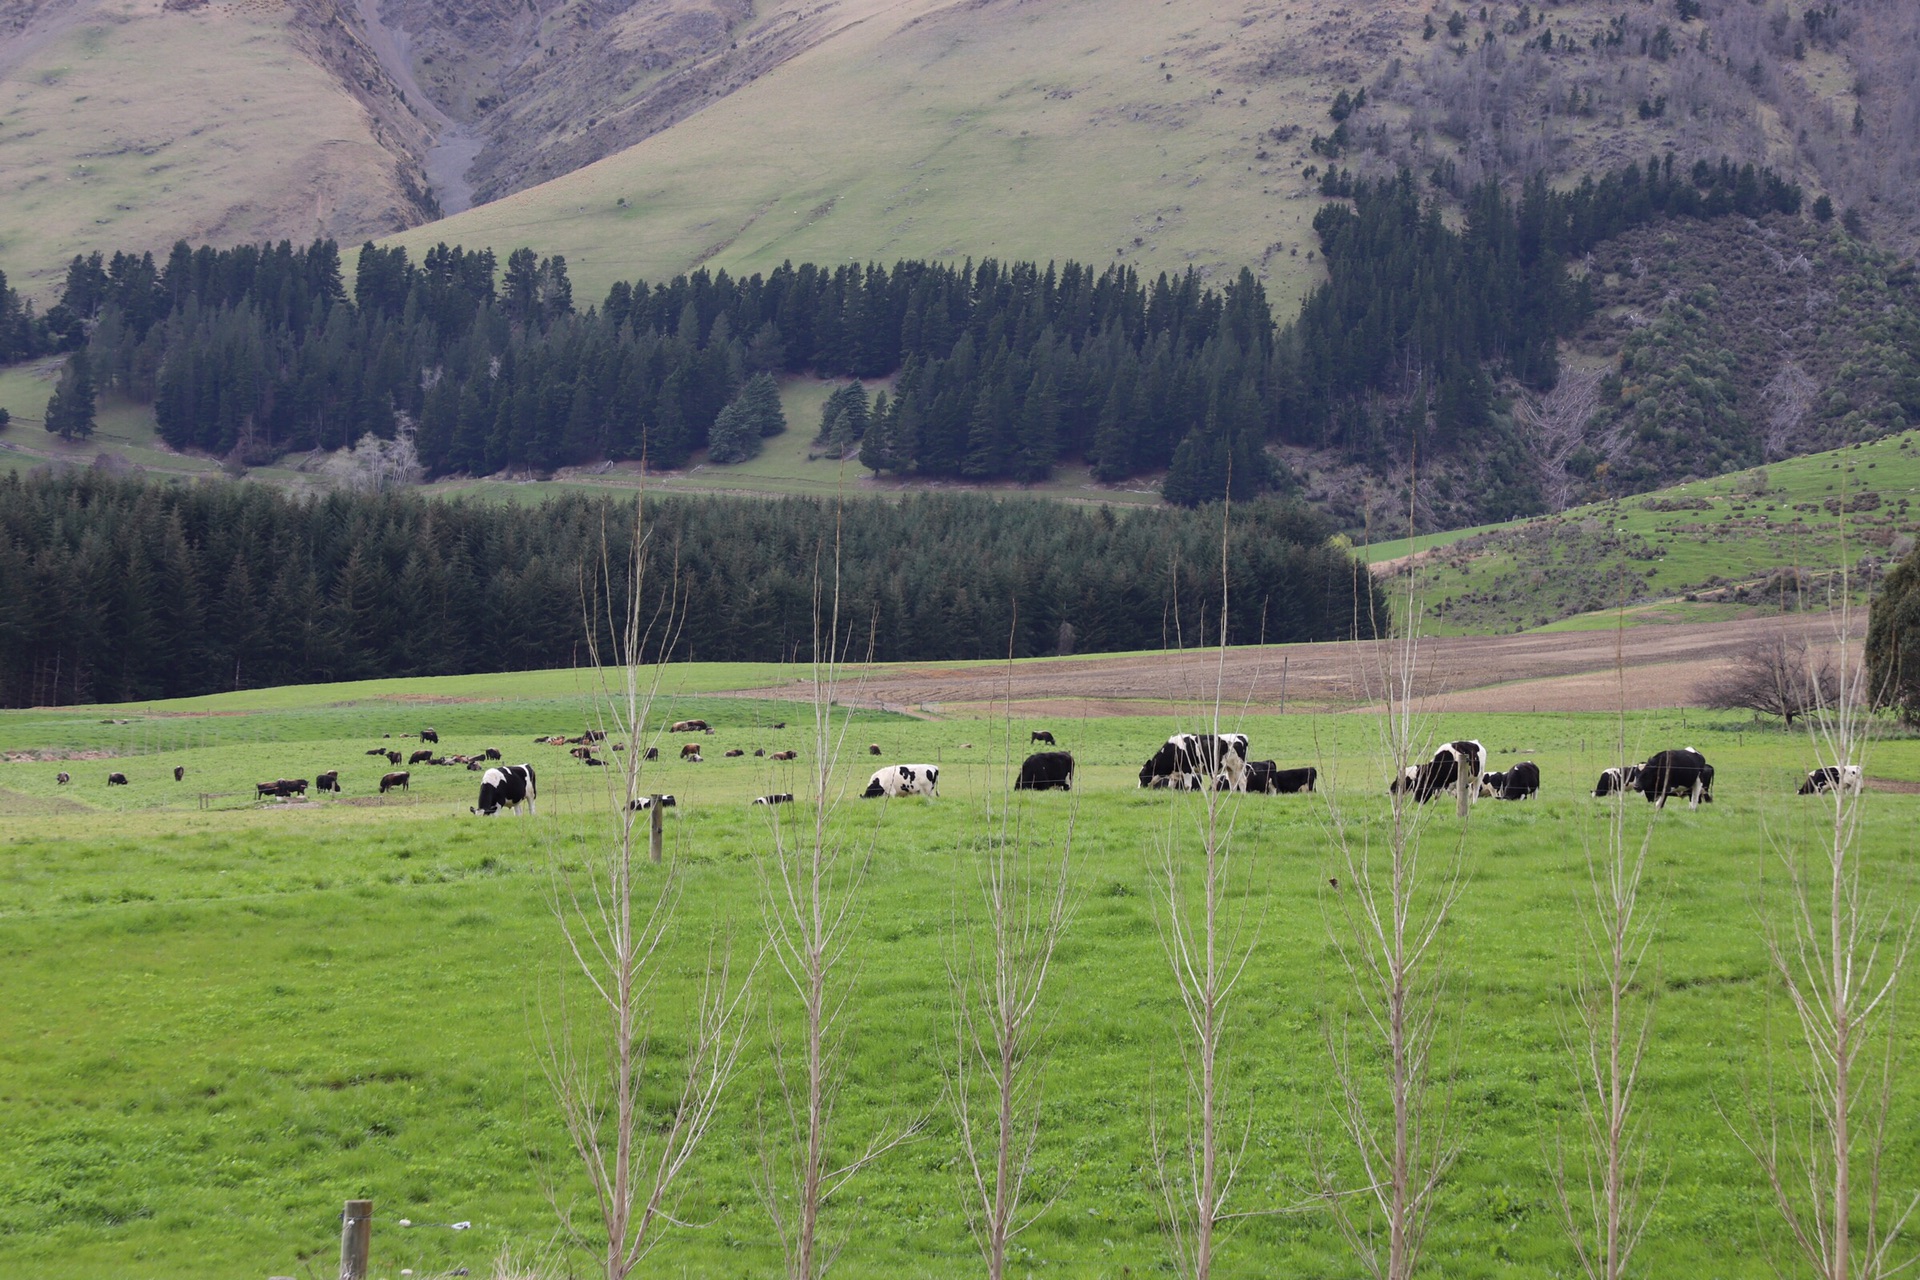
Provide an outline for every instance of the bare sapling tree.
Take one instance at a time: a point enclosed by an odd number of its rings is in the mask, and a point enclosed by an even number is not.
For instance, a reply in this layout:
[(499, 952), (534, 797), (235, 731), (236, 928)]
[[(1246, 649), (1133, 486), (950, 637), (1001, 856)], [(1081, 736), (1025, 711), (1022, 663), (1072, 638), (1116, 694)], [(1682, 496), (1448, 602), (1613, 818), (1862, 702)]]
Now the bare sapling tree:
[[(1161, 1115), (1159, 1098), (1149, 1097), (1150, 1149), (1160, 1196), (1160, 1212), (1177, 1274), (1197, 1280), (1211, 1276), (1223, 1230), (1246, 1213), (1233, 1208), (1233, 1195), (1252, 1130), (1253, 1110), (1231, 1089), (1231, 1015), (1237, 990), (1257, 947), (1259, 926), (1239, 895), (1234, 840), (1238, 808), (1235, 797), (1208, 768), (1199, 776), (1199, 790), (1177, 794), (1151, 865), (1151, 882), (1158, 935), (1182, 1005), (1179, 1037), (1183, 1078), (1177, 1133)], [(1228, 506), (1223, 507), (1218, 654), (1208, 731), (1217, 742), (1220, 735), (1228, 635)]]
[[(1058, 833), (1039, 828), (1030, 810), (1014, 804), (1011, 789), (1003, 788), (997, 814), (990, 803), (975, 844), (980, 915), (956, 911), (955, 940), (946, 966), (953, 1005), (953, 1046), (948, 1059), (947, 1095), (963, 1159), (962, 1196), (968, 1224), (991, 1280), (1006, 1277), (1009, 1245), (1049, 1209), (1053, 1200), (1034, 1206), (1029, 1197), (1041, 1132), (1043, 1085), (1047, 1060), (1043, 1040), (1051, 1015), (1042, 1002), (1055, 952), (1073, 916), (1071, 861), (1077, 799), (1071, 799)], [(1010, 726), (1004, 748), (1010, 766), (1012, 747)]]
[[(1658, 982), (1644, 987), (1638, 979), (1654, 938), (1652, 914), (1641, 902), (1655, 821), (1651, 816), (1638, 840), (1629, 839), (1626, 788), (1616, 787), (1608, 794), (1604, 849), (1586, 848), (1587, 882), (1580, 913), (1585, 937), (1569, 1016), (1561, 1029), (1577, 1092), (1581, 1126), (1576, 1161), (1569, 1162), (1562, 1138), (1557, 1137), (1550, 1168), (1560, 1219), (1587, 1280), (1622, 1280), (1650, 1219), (1658, 1191), (1648, 1192), (1649, 1159), (1643, 1145), (1644, 1121), (1636, 1109), (1636, 1094), (1653, 1027)], [(1616, 634), (1616, 669), (1621, 705), (1614, 755), (1616, 765), (1627, 760), (1624, 667)]]
[(1841, 673), (1831, 652), (1811, 650), (1805, 638), (1781, 630), (1757, 639), (1736, 653), (1724, 669), (1702, 682), (1695, 693), (1700, 704), (1714, 710), (1746, 710), (1782, 718), (1788, 726), (1818, 710), (1835, 706), (1841, 697)]
[(1533, 451), (1542, 486), (1552, 511), (1563, 511), (1572, 503), (1578, 486), (1565, 464), (1586, 444), (1586, 429), (1599, 405), (1604, 369), (1563, 368), (1554, 388), (1543, 396), (1524, 392), (1515, 399), (1514, 415), (1533, 437)]
[[(769, 1047), (777, 1097), (776, 1122), (770, 1127), (763, 1098), (759, 1128), (760, 1165), (755, 1186), (781, 1243), (788, 1280), (816, 1280), (830, 1270), (846, 1241), (845, 1231), (835, 1241), (823, 1237), (823, 1215), (830, 1201), (871, 1163), (918, 1134), (925, 1117), (880, 1126), (856, 1156), (839, 1151), (838, 1105), (845, 1081), (851, 1002), (857, 974), (849, 955), (861, 918), (860, 894), (874, 851), (879, 819), (864, 838), (852, 838), (834, 819), (845, 792), (834, 780), (852, 718), (838, 709), (852, 636), (840, 634), (840, 536), (836, 522), (829, 585), (816, 571), (813, 610), (811, 676), (812, 743), (806, 759), (805, 805), (766, 807), (768, 845), (757, 861), (767, 944), (799, 1003), (798, 1045), (769, 1009)], [(784, 819), (786, 809), (797, 810), (798, 823)]]
[(1316, 1143), (1312, 1158), (1320, 1197), (1366, 1274), (1381, 1280), (1409, 1280), (1418, 1264), (1438, 1193), (1460, 1147), (1451, 1126), (1451, 1096), (1433, 1060), (1452, 1011), (1443, 933), (1465, 887), (1464, 819), (1438, 851), (1427, 848), (1425, 807), (1405, 778), (1429, 758), (1434, 734), (1418, 705), (1421, 613), (1416, 574), (1409, 578), (1405, 606), (1394, 637), (1374, 643), (1372, 665), (1360, 674), (1369, 696), (1382, 704), (1377, 755), (1394, 781), (1384, 814), (1356, 812), (1343, 799), (1335, 770), (1327, 789), (1327, 833), (1333, 856), (1328, 925), (1361, 1016), (1327, 1020), (1326, 1037), (1336, 1087), (1339, 1134), (1361, 1174), (1356, 1184), (1330, 1150)]
[(1776, 1207), (1809, 1273), (1823, 1280), (1876, 1280), (1910, 1271), (1920, 1259), (1907, 1234), (1920, 1194), (1897, 1195), (1886, 1184), (1888, 1142), (1911, 1131), (1912, 1118), (1893, 1114), (1897, 1040), (1892, 1025), (1915, 934), (1914, 908), (1876, 899), (1861, 836), (1870, 798), (1854, 781), (1864, 767), (1872, 721), (1865, 671), (1851, 649), (1851, 604), (1843, 571), (1836, 614), (1836, 697), (1821, 700), (1806, 716), (1813, 754), (1835, 784), (1813, 793), (1815, 835), (1795, 839), (1790, 827), (1769, 833), (1786, 877), (1784, 903), (1762, 906), (1762, 925), (1771, 968), (1795, 1015), (1792, 1055), (1801, 1098), (1791, 1103), (1772, 1086), (1750, 1098), (1748, 1125), (1737, 1131), (1766, 1176)]
[[(746, 1013), (754, 965), (737, 973), (728, 937), (710, 940), (698, 989), (689, 995), (658, 991), (666, 947), (675, 932), (681, 882), (677, 864), (651, 867), (637, 810), (644, 741), (678, 618), (673, 599), (649, 617), (644, 607), (648, 538), (641, 496), (621, 582), (603, 531), (600, 582), (583, 582), (589, 651), (597, 688), (592, 716), (632, 749), (617, 753), (619, 768), (605, 768), (605, 805), (590, 801), (576, 817), (582, 830), (577, 842), (547, 823), (548, 899), (574, 972), (541, 1007), (541, 1063), (577, 1160), (592, 1190), (593, 1218), (586, 1224), (555, 1190), (551, 1194), (567, 1240), (596, 1258), (596, 1271), (610, 1280), (625, 1280), (660, 1242), (667, 1226), (680, 1225), (687, 1168), (709, 1133), (745, 1042)], [(689, 1005), (684, 1049), (679, 1062), (657, 1068), (649, 1053), (655, 1001)], [(666, 1091), (673, 1099), (665, 1107), (644, 1104), (646, 1091)]]

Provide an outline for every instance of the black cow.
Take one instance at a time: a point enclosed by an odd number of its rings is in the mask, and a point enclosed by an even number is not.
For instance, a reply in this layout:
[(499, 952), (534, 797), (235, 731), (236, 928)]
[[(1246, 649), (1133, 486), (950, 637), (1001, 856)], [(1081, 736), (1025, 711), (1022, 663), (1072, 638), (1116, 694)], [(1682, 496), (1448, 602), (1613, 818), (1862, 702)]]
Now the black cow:
[(1049, 746), (1057, 745), (1053, 736), (1050, 731), (1041, 730), (1030, 733), (1030, 743), (1041, 742)]
[(1481, 778), (1480, 789), (1482, 796), (1503, 800), (1519, 800), (1533, 797), (1540, 787), (1540, 773), (1537, 765), (1530, 761), (1520, 761), (1504, 772), (1484, 773)]
[(1247, 738), (1244, 734), (1202, 735), (1184, 733), (1171, 736), (1142, 767), (1139, 773), (1139, 785), (1143, 787), (1171, 787), (1175, 789), (1200, 789), (1205, 778), (1227, 775), (1229, 789), (1244, 790), (1246, 785)]
[(432, 762), (435, 754), (429, 749), (420, 749), (411, 753), (407, 761), (409, 766)]
[(484, 750), (483, 755), (486, 760), (494, 761), (498, 761), (502, 759), (502, 754), (498, 749), (490, 747)]
[(1274, 761), (1249, 762), (1246, 789), (1250, 793), (1273, 794), (1289, 794), (1314, 791), (1317, 783), (1317, 768), (1311, 766), (1281, 770)]
[[(652, 796), (644, 796), (632, 800), (629, 805), (629, 810), (637, 812), (649, 810), (652, 806)], [(660, 808), (678, 807), (675, 796), (671, 794), (661, 796)]]
[(766, 756), (766, 752), (764, 748), (756, 748), (752, 753), (755, 758), (763, 758)]
[(470, 811), (483, 816), (493, 816), (502, 808), (512, 808), (518, 816), (520, 804), (525, 802), (530, 813), (535, 811), (536, 785), (534, 770), (529, 763), (488, 769), (483, 775), (478, 802)]
[(380, 783), (380, 793), (384, 795), (391, 789), (397, 788), (410, 790), (410, 774), (406, 771), (388, 773), (382, 776)]
[(1844, 790), (1856, 795), (1863, 789), (1863, 773), (1861, 767), (1856, 765), (1820, 767), (1809, 772), (1805, 781), (1798, 790), (1798, 795), (1809, 795), (1824, 791), (1835, 791)]
[(1637, 763), (1605, 769), (1597, 781), (1592, 793), (1593, 797), (1603, 797), (1613, 794), (1637, 790), (1641, 768)]
[(736, 749), (729, 749), (723, 753), (725, 758), (733, 758), (742, 757), (746, 754), (744, 749), (734, 748)]
[(1641, 767), (1636, 787), (1649, 802), (1662, 809), (1667, 799), (1675, 795), (1688, 796), (1691, 808), (1697, 808), (1700, 803), (1712, 803), (1711, 790), (1715, 771), (1702, 754), (1691, 748), (1664, 750), (1649, 758)]
[(647, 747), (644, 752), (643, 759), (647, 761), (657, 761), (659, 757), (659, 751), (658, 747)]
[(182, 781), (184, 777), (184, 766), (175, 766), (173, 772), (174, 779), (177, 783)]
[(875, 743), (870, 743), (868, 749), (870, 755), (877, 756), (883, 754), (881, 745)]
[(1060, 751), (1032, 753), (1023, 763), (1014, 789), (1042, 791), (1052, 789), (1071, 791), (1075, 765), (1072, 753)]
[(70, 784), (71, 780), (70, 774), (64, 771), (62, 771), (56, 774), (56, 783), (59, 785), (66, 785)]
[(386, 756), (389, 752), (384, 748), (377, 747), (364, 752), (369, 756)]
[(401, 762), (401, 752), (391, 750), (384, 753), (390, 765), (398, 766)]
[(339, 793), (341, 789), (338, 781), (338, 770), (319, 773), (315, 779), (315, 786), (318, 791)]
[(752, 802), (753, 805), (760, 805), (769, 806), (793, 803), (794, 797), (792, 793), (776, 793), (755, 798)]
[(784, 730), (787, 726), (787, 722), (776, 722), (771, 727), (776, 730)]
[(111, 772), (108, 778), (108, 786), (119, 785), (123, 786), (129, 785), (128, 780), (125, 774), (121, 772)]
[(422, 742), (438, 744), (439, 740), (437, 733), (433, 728), (422, 730), (419, 737)]
[(306, 779), (278, 779), (272, 783), (256, 783), (256, 798), (290, 798), (296, 795), (304, 796), (309, 784)]

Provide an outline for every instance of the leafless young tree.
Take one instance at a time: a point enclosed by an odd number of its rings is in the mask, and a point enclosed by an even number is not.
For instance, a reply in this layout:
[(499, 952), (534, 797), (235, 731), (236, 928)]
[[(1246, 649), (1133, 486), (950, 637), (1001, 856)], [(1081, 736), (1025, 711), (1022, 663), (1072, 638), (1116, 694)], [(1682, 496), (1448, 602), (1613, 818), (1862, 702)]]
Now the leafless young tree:
[[(1589, 1280), (1622, 1280), (1650, 1219), (1657, 1194), (1648, 1194), (1649, 1159), (1643, 1145), (1644, 1121), (1636, 1110), (1636, 1093), (1652, 1032), (1658, 983), (1643, 987), (1638, 980), (1653, 939), (1652, 917), (1641, 900), (1654, 826), (1651, 818), (1637, 842), (1628, 838), (1627, 790), (1617, 788), (1609, 795), (1605, 850), (1586, 849), (1587, 893), (1581, 908), (1585, 944), (1575, 984), (1570, 1021), (1562, 1029), (1578, 1094), (1582, 1136), (1572, 1177), (1565, 1149), (1557, 1141), (1550, 1166), (1558, 1210), (1582, 1271)], [(1615, 763), (1627, 761), (1626, 719), (1622, 713), (1617, 734)], [(1617, 664), (1625, 707), (1624, 668)]]
[[(1178, 1132), (1169, 1132), (1155, 1097), (1149, 1097), (1150, 1147), (1161, 1198), (1161, 1214), (1178, 1274), (1198, 1280), (1210, 1277), (1222, 1228), (1244, 1214), (1230, 1207), (1251, 1130), (1252, 1109), (1236, 1102), (1229, 1075), (1230, 1015), (1236, 990), (1257, 945), (1258, 925), (1235, 900), (1237, 867), (1233, 839), (1237, 809), (1234, 793), (1217, 789), (1213, 777), (1205, 776), (1201, 790), (1176, 798), (1152, 868), (1158, 934), (1180, 998), (1183, 1015), (1180, 1038), (1184, 1075)], [(1215, 674), (1209, 733), (1220, 735), (1227, 634), (1227, 529), (1223, 516), (1219, 667)], [(1190, 836), (1179, 830), (1182, 821), (1192, 824)]]
[(1072, 918), (1071, 857), (1075, 813), (1071, 806), (1058, 836), (1027, 827), (1032, 815), (1019, 813), (1004, 797), (998, 814), (987, 814), (986, 833), (976, 842), (981, 913), (977, 921), (962, 918), (948, 969), (954, 1012), (954, 1044), (950, 1056), (947, 1094), (964, 1159), (962, 1179), (967, 1221), (992, 1280), (1006, 1277), (1008, 1245), (1044, 1213), (1052, 1201), (1033, 1207), (1028, 1194), (1041, 1132), (1043, 1081), (1046, 1063), (1042, 1039), (1050, 1018), (1041, 1001), (1056, 949)]
[[(1771, 1087), (1750, 1105), (1747, 1126), (1737, 1131), (1766, 1176), (1774, 1202), (1810, 1273), (1824, 1280), (1876, 1280), (1909, 1272), (1920, 1258), (1906, 1232), (1920, 1196), (1896, 1194), (1885, 1184), (1887, 1142), (1898, 1133), (1911, 1132), (1911, 1117), (1901, 1126), (1892, 1109), (1897, 1047), (1892, 1023), (1916, 928), (1913, 908), (1876, 902), (1859, 839), (1871, 794), (1842, 784), (1816, 793), (1818, 837), (1804, 842), (1778, 830), (1772, 840), (1786, 874), (1784, 901), (1761, 917), (1774, 975), (1796, 1015), (1795, 1073), (1805, 1102), (1791, 1105)], [(1820, 766), (1840, 770), (1864, 766), (1871, 719), (1864, 674), (1846, 643), (1851, 606), (1841, 583), (1835, 696), (1821, 698), (1807, 715), (1809, 737)]]
[[(1335, 1080), (1340, 1131), (1361, 1173), (1356, 1186), (1331, 1151), (1317, 1146), (1312, 1155), (1321, 1198), (1365, 1272), (1377, 1280), (1409, 1280), (1418, 1265), (1438, 1190), (1459, 1152), (1451, 1127), (1451, 1096), (1437, 1076), (1434, 1058), (1450, 1009), (1443, 939), (1446, 924), (1465, 887), (1464, 819), (1451, 837), (1427, 838), (1425, 809), (1404, 786), (1390, 793), (1384, 814), (1357, 813), (1341, 797), (1336, 775), (1327, 788), (1329, 841), (1334, 855), (1328, 932), (1337, 947), (1361, 1014), (1356, 1033), (1348, 1021), (1329, 1018), (1326, 1035)], [(1416, 706), (1420, 621), (1416, 580), (1411, 580), (1397, 636), (1376, 644), (1376, 669), (1361, 673), (1384, 706), (1379, 756), (1395, 780), (1430, 757), (1432, 730)]]
[(1811, 650), (1804, 637), (1779, 631), (1756, 640), (1734, 656), (1726, 668), (1701, 683), (1695, 691), (1700, 704), (1711, 709), (1742, 710), (1782, 717), (1787, 724), (1835, 704), (1841, 694), (1840, 675), (1832, 652)]
[(1761, 400), (1768, 410), (1767, 426), (1763, 436), (1763, 456), (1769, 461), (1791, 456), (1798, 441), (1800, 427), (1820, 390), (1820, 385), (1801, 368), (1797, 362), (1790, 359), (1783, 363), (1761, 393)]
[(1564, 368), (1553, 390), (1543, 396), (1524, 394), (1515, 400), (1515, 415), (1532, 437), (1531, 448), (1539, 472), (1544, 493), (1552, 510), (1561, 511), (1571, 505), (1577, 489), (1574, 477), (1565, 469), (1567, 460), (1584, 445), (1586, 428), (1598, 406), (1603, 370)]
[[(597, 1271), (610, 1280), (625, 1280), (660, 1241), (664, 1227), (678, 1223), (683, 1174), (710, 1130), (743, 1045), (752, 968), (737, 974), (726, 938), (710, 942), (699, 989), (692, 996), (683, 1060), (656, 1072), (649, 1054), (651, 1018), (663, 947), (675, 930), (680, 884), (676, 866), (651, 867), (630, 801), (638, 795), (642, 748), (675, 622), (673, 610), (649, 618), (642, 612), (648, 543), (643, 498), (637, 500), (633, 536), (620, 592), (603, 538), (602, 580), (588, 588), (588, 642), (598, 686), (595, 711), (606, 729), (633, 744), (617, 769), (607, 768), (606, 804), (578, 815), (586, 837), (577, 845), (548, 828), (549, 901), (586, 1008), (578, 1009), (563, 980), (553, 1001), (542, 1003), (542, 1065), (576, 1157), (593, 1191), (594, 1219), (589, 1227), (555, 1194), (562, 1229), (573, 1244), (597, 1256)], [(654, 1111), (641, 1101), (647, 1087), (673, 1089), (671, 1106)], [(599, 600), (612, 612), (612, 654), (603, 651)]]
[[(919, 1132), (924, 1116), (881, 1129), (856, 1156), (837, 1152), (837, 1105), (844, 1082), (844, 1055), (850, 1028), (849, 1009), (855, 978), (847, 955), (860, 921), (860, 892), (873, 854), (873, 836), (854, 840), (834, 819), (845, 792), (836, 788), (834, 774), (845, 744), (851, 718), (836, 712), (850, 638), (841, 636), (838, 534), (836, 530), (829, 583), (815, 577), (811, 694), (813, 728), (804, 805), (766, 807), (769, 846), (757, 861), (768, 946), (800, 1004), (799, 1044), (795, 1046), (769, 1011), (772, 1070), (778, 1094), (776, 1121), (770, 1132), (763, 1103), (759, 1137), (761, 1162), (755, 1185), (780, 1239), (788, 1280), (816, 1280), (831, 1268), (845, 1242), (822, 1239), (822, 1215), (829, 1201), (869, 1164)], [(801, 821), (785, 820), (790, 807)]]

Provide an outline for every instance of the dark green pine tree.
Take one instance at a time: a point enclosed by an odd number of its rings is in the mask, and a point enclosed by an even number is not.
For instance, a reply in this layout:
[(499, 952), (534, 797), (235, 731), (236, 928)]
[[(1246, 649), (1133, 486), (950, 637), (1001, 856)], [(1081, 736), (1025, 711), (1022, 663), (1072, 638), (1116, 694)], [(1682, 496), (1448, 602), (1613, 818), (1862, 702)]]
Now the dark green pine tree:
[(743, 395), (727, 405), (716, 418), (710, 434), (709, 459), (718, 464), (732, 464), (749, 460), (760, 452), (762, 439), (757, 422)]
[(893, 445), (894, 426), (897, 414), (897, 402), (891, 402), (884, 391), (876, 396), (871, 412), (867, 429), (861, 441), (859, 459), (861, 465), (876, 473), (899, 469)]
[(1061, 415), (1058, 395), (1051, 374), (1036, 375), (1035, 384), (1029, 391), (1021, 411), (1014, 464), (1014, 477), (1024, 483), (1036, 483), (1049, 479), (1058, 451)]
[(779, 435), (787, 429), (787, 423), (780, 400), (778, 386), (771, 373), (761, 372), (749, 379), (739, 395), (739, 402), (745, 403), (761, 438)]
[(89, 352), (82, 347), (71, 355), (45, 411), (45, 429), (67, 441), (90, 437), (95, 428), (96, 396)]

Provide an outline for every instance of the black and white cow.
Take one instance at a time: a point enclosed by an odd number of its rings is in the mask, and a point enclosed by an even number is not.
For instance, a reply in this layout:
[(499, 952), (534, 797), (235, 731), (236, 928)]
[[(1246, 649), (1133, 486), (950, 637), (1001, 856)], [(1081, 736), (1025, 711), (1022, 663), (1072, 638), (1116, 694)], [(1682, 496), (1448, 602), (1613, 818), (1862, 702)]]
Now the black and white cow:
[(1060, 751), (1035, 752), (1024, 760), (1015, 786), (1015, 790), (1071, 790), (1075, 766), (1072, 753)]
[(937, 799), (938, 766), (923, 764), (901, 764), (884, 767), (873, 774), (863, 794), (863, 798), (894, 797), (917, 794)]
[(1637, 790), (1641, 766), (1635, 764), (1608, 768), (1602, 772), (1592, 792), (1593, 797), (1600, 797)]
[(1390, 784), (1390, 794), (1411, 793), (1416, 802), (1423, 804), (1438, 795), (1455, 790), (1464, 778), (1470, 800), (1478, 793), (1485, 752), (1478, 740), (1460, 740), (1439, 746), (1430, 762), (1417, 766), (1406, 766), (1402, 776)]
[(520, 804), (524, 802), (529, 813), (535, 812), (536, 786), (535, 774), (531, 764), (522, 764), (491, 768), (483, 773), (478, 803), (469, 810), (483, 816), (494, 816), (501, 808), (512, 808), (518, 817)]
[(1636, 786), (1648, 801), (1663, 809), (1667, 798), (1677, 795), (1689, 797), (1690, 808), (1697, 808), (1700, 803), (1712, 803), (1712, 786), (1714, 770), (1701, 753), (1691, 748), (1664, 750), (1649, 758), (1642, 766)]
[(1809, 772), (1805, 781), (1798, 790), (1798, 795), (1808, 795), (1820, 792), (1842, 790), (1858, 796), (1863, 786), (1863, 772), (1860, 766), (1854, 765), (1839, 766), (1824, 766)]
[[(1139, 786), (1192, 790), (1202, 789), (1205, 779), (1225, 777), (1227, 789), (1245, 791), (1248, 740), (1245, 734), (1205, 735), (1183, 733), (1172, 735), (1140, 769)], [(1184, 782), (1157, 781), (1182, 777)]]
[(755, 798), (752, 802), (753, 805), (764, 806), (771, 806), (794, 803), (793, 793), (776, 793)]
[(1249, 762), (1246, 789), (1249, 793), (1270, 794), (1287, 794), (1314, 791), (1317, 783), (1317, 767), (1280, 769), (1274, 761)]
[(1503, 800), (1518, 800), (1530, 798), (1537, 794), (1540, 784), (1540, 773), (1536, 763), (1522, 760), (1503, 772), (1483, 773), (1480, 782), (1480, 794), (1485, 797)]
[[(629, 805), (629, 811), (646, 811), (652, 808), (653, 798), (650, 796), (642, 796), (631, 801)], [(678, 807), (675, 796), (671, 794), (661, 795), (660, 802), (660, 808)]]

